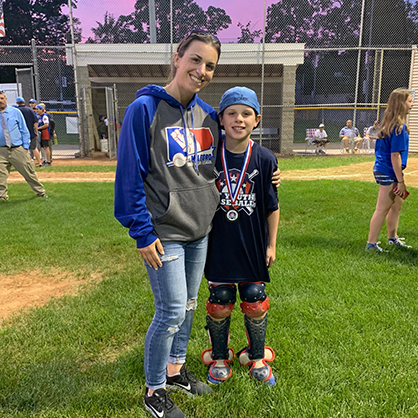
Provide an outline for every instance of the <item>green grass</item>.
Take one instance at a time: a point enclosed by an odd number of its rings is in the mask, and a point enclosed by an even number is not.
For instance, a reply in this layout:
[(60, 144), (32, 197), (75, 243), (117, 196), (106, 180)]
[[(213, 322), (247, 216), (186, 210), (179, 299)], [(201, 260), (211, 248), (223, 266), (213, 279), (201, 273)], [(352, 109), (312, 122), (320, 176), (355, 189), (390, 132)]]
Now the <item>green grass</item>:
[[(300, 418), (305, 417), (418, 417), (418, 303), (418, 255), (416, 250), (403, 251), (392, 247), (385, 255), (364, 252), (370, 218), (376, 202), (377, 186), (371, 183), (348, 181), (317, 180), (308, 182), (285, 181), (279, 189), (281, 212), (276, 262), (271, 270), (272, 283), (266, 288), (270, 299), (269, 322), (266, 343), (275, 349), (277, 359), (272, 363), (277, 385), (270, 388), (249, 379), (247, 371), (234, 361), (232, 378), (214, 390), (214, 395), (195, 399), (177, 393), (172, 396), (189, 417), (259, 418), (266, 417)], [(45, 272), (53, 268), (86, 277), (93, 273), (102, 275), (103, 282), (82, 288), (77, 295), (52, 300), (44, 306), (14, 316), (0, 327), (0, 416), (49, 418), (84, 417), (148, 417), (141, 403), (144, 387), (143, 356), (144, 337), (153, 314), (153, 300), (144, 268), (140, 261), (133, 241), (113, 217), (113, 184), (104, 183), (62, 184), (46, 184), (50, 200), (36, 199), (26, 184), (9, 184), (10, 201), (0, 204), (1, 255), (0, 274), (10, 274), (38, 267)], [(205, 379), (207, 369), (199, 360), (201, 351), (210, 345), (204, 328), (207, 287), (203, 282), (188, 353), (188, 364), (198, 377)], [(416, 189), (411, 189), (411, 195), (405, 203), (400, 220), (400, 232), (414, 248), (418, 248), (416, 208), (418, 198)], [(247, 343), (238, 303), (233, 312), (230, 345), (236, 352)], [(380, 237), (385, 248), (385, 233)]]
[[(313, 169), (334, 167), (343, 166), (348, 166), (348, 165), (366, 162), (374, 162), (375, 156), (365, 155), (336, 156), (328, 156), (325, 158), (319, 158), (314, 155), (312, 156), (298, 156), (290, 158), (283, 158), (278, 156), (279, 169), (284, 170), (298, 170)], [(418, 155), (414, 154), (409, 156), (409, 159), (418, 158)]]
[(279, 169), (284, 170), (300, 170), (313, 169), (334, 167), (343, 166), (371, 161), (374, 161), (374, 156), (362, 156), (354, 155), (347, 158), (342, 156), (333, 157), (335, 156), (328, 156), (325, 158), (319, 158), (316, 156), (313, 157), (309, 156), (298, 156), (291, 158), (282, 158), (278, 156)]
[[(298, 156), (290, 158), (278, 156), (280, 170), (300, 170), (343, 166), (370, 161), (374, 161), (374, 156), (366, 155), (334, 156), (328, 156), (325, 158), (319, 158), (315, 155), (311, 156)], [(53, 166), (37, 169), (37, 172), (109, 172), (113, 173), (116, 172), (116, 165), (76, 165), (72, 166)], [(418, 158), (418, 155), (414, 154), (409, 156), (409, 158)]]
[(72, 172), (116, 172), (116, 164), (114, 165), (83, 165), (59, 166), (51, 165), (53, 166), (38, 168), (37, 171), (40, 172)]

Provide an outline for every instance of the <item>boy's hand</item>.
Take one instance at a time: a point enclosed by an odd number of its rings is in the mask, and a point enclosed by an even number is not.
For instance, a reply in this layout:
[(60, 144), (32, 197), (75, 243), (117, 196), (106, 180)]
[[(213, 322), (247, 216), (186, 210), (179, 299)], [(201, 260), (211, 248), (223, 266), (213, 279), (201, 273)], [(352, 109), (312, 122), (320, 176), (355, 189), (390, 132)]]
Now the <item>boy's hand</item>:
[(279, 187), (281, 182), (280, 175), (280, 169), (277, 168), (276, 172), (275, 170), (272, 177), (272, 184), (277, 188)]
[(267, 267), (271, 267), (276, 258), (276, 248), (271, 246), (268, 246), (267, 249), (266, 257), (266, 261)]

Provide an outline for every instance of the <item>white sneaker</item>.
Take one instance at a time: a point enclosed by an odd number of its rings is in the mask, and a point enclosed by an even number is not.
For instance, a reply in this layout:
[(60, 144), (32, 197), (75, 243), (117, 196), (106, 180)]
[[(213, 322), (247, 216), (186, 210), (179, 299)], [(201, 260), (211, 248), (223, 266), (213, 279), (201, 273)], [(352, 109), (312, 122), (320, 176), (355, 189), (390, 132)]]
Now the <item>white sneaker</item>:
[(374, 243), (367, 243), (366, 247), (366, 251), (384, 252), (388, 252), (389, 251), (385, 250), (379, 246), (380, 242), (379, 240), (378, 242)]
[(409, 245), (405, 244), (404, 240), (406, 239), (404, 238), (400, 238), (396, 237), (398, 238), (389, 238), (388, 241), (388, 245), (394, 245), (400, 247), (409, 248), (413, 248)]

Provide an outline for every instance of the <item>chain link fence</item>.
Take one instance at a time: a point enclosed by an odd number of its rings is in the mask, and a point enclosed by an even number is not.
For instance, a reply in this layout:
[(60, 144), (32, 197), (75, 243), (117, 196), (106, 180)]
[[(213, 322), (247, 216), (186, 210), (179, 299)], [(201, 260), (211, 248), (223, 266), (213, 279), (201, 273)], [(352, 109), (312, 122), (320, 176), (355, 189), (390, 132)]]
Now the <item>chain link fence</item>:
[(298, 67), (295, 94), (295, 143), (305, 142), (306, 129), (315, 128), (321, 123), (325, 124), (330, 142), (340, 142), (339, 135), (340, 129), (345, 126), (347, 120), (353, 120), (362, 135), (365, 127), (372, 125), (375, 120), (381, 119), (388, 98), (392, 90), (398, 87), (408, 87), (409, 83), (411, 59), (411, 47), (406, 48), (382, 48), (310, 49), (305, 51), (305, 63)]
[[(352, 119), (361, 132), (375, 120), (381, 118), (390, 92), (397, 87), (409, 87), (412, 44), (418, 43), (418, 5), (407, 0), (381, 0), (297, 1), (289, 0), (258, 2), (246, 19), (233, 17), (232, 6), (216, 7), (204, 1), (180, 0), (143, 0), (132, 3), (132, 10), (126, 14), (118, 14), (118, 8), (109, 0), (91, 0), (89, 5), (94, 13), (94, 22), (83, 28), (82, 43), (130, 44), (169, 43), (173, 52), (177, 42), (193, 28), (203, 28), (217, 35), (223, 44), (231, 43), (242, 44), (303, 43), (305, 47), (303, 63), (297, 66), (293, 93), (283, 90), (284, 71), (282, 66), (268, 63), (263, 47), (254, 54), (257, 64), (239, 64), (241, 54), (237, 52), (237, 64), (218, 66), (211, 84), (198, 95), (217, 109), (222, 92), (235, 85), (245, 85), (255, 90), (261, 103), (263, 122), (260, 138), (265, 146), (277, 151), (284, 133), (279, 128), (283, 119), (291, 114), (294, 122), (292, 134), (294, 145), (305, 144), (306, 131), (324, 122), (330, 141), (339, 144), (339, 132), (348, 119)], [(33, 76), (25, 76), (21, 92), (27, 100), (32, 96), (45, 103), (48, 111), (55, 121), (58, 141), (53, 153), (57, 157), (67, 146), (73, 156), (80, 148), (87, 157), (91, 151), (100, 149), (100, 137), (80, 146), (79, 141), (77, 114), (77, 95), (79, 105), (84, 107), (82, 90), (76, 91), (74, 65), (68, 65), (65, 46), (34, 46), (29, 47), (15, 46), (0, 46), (0, 68), (31, 69)], [(169, 66), (150, 63), (149, 67), (108, 65), (108, 54), (117, 54), (114, 48), (103, 53), (102, 66), (99, 57), (95, 57), (96, 65), (89, 65), (90, 88), (98, 90), (83, 95), (87, 98), (92, 95), (105, 102), (105, 93), (99, 91), (101, 87), (114, 89), (117, 119), (122, 122), (126, 106), (134, 100), (136, 90), (150, 83), (165, 84)], [(98, 105), (82, 114), (82, 121), (93, 125), (88, 134), (95, 136), (100, 116), (106, 112), (106, 106)], [(88, 16), (79, 14), (81, 7), (72, 12), (82, 22)], [(388, 23), (387, 16), (394, 12), (397, 17)], [(103, 16), (97, 15), (97, 10), (102, 10)]]
[[(15, 71), (17, 88), (16, 95), (23, 96), (28, 107), (30, 99), (34, 98), (39, 103), (44, 103), (48, 114), (55, 122), (56, 137), (52, 146), (54, 158), (62, 158), (73, 157), (79, 153), (79, 141), (75, 95), (74, 70), (72, 66), (67, 65), (65, 47), (59, 46), (37, 46), (33, 45), (29, 47), (23, 46), (14, 46), (0, 47), (0, 66), (9, 71)], [(9, 105), (14, 105), (15, 103), (9, 99)]]

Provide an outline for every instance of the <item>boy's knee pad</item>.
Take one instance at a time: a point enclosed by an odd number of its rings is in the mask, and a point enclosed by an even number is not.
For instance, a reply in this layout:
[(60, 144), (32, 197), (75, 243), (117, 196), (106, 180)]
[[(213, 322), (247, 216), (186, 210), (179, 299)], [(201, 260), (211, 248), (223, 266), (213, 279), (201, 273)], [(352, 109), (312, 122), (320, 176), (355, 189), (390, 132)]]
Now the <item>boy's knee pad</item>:
[(242, 302), (240, 305), (242, 313), (243, 313), (250, 318), (258, 318), (264, 315), (268, 311), (269, 307), (269, 300), (265, 292), (265, 286), (264, 282), (258, 282), (254, 283), (243, 283), (239, 285), (240, 299), (241, 297)]
[(236, 289), (235, 285), (215, 285), (211, 284), (209, 287), (210, 295), (207, 301), (206, 306), (207, 313), (214, 318), (218, 319), (225, 318), (230, 316), (235, 304), (236, 300)]

